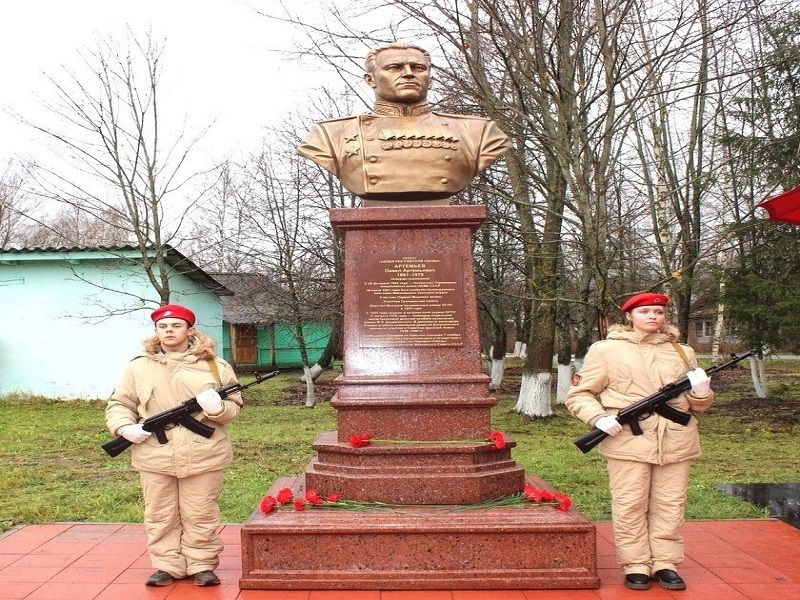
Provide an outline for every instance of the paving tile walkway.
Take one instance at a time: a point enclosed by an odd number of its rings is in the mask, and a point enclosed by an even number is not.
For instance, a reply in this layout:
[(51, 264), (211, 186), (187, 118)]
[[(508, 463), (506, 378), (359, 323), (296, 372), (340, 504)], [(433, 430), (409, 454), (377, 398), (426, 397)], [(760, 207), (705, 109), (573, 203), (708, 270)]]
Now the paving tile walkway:
[(144, 550), (145, 532), (140, 524), (107, 524), (61, 523), (30, 525), (6, 532), (0, 536), (0, 600), (345, 600), (620, 600), (632, 598), (652, 600), (676, 598), (686, 600), (800, 600), (800, 530), (780, 521), (769, 520), (691, 521), (685, 528), (687, 558), (680, 570), (689, 587), (684, 591), (666, 591), (655, 584), (649, 591), (632, 591), (622, 586), (622, 576), (615, 562), (610, 523), (597, 522), (598, 567), (602, 587), (595, 590), (441, 590), (437, 591), (319, 590), (240, 590), (238, 584), (241, 568), (240, 525), (225, 525), (222, 531), (225, 547), (217, 573), (224, 583), (217, 587), (200, 589), (187, 580), (162, 588), (148, 588), (143, 583), (152, 570)]

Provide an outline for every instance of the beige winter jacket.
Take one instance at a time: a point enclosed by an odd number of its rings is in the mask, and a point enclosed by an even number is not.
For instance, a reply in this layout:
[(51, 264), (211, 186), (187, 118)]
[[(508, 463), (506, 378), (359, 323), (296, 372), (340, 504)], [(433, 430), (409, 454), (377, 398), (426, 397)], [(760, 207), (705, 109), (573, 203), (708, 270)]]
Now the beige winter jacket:
[[(175, 407), (204, 390), (221, 387), (207, 361), (211, 359), (216, 360), (222, 387), (237, 383), (234, 371), (227, 362), (215, 356), (215, 342), (203, 333), (197, 331), (187, 352), (162, 354), (158, 338), (154, 336), (144, 341), (144, 354), (128, 363), (107, 405), (106, 412), (106, 426), (114, 434), (124, 425), (140, 422), (149, 417)], [(195, 414), (195, 418), (216, 429), (209, 439), (180, 426), (167, 430), (168, 444), (160, 444), (154, 434), (141, 444), (134, 444), (132, 448), (132, 466), (139, 470), (185, 477), (223, 468), (233, 461), (232, 445), (225, 426), (239, 414), (242, 403), (240, 394), (234, 394), (223, 400), (223, 413), (211, 417), (203, 412)]]
[[(567, 396), (566, 405), (571, 414), (590, 426), (603, 416), (616, 414), (619, 410), (652, 394), (665, 385), (678, 379), (697, 366), (696, 354), (689, 346), (681, 345), (690, 364), (686, 364), (672, 343), (678, 340), (678, 330), (666, 325), (662, 332), (651, 334), (636, 333), (631, 328), (613, 327), (606, 339), (592, 345), (586, 356), (580, 373), (576, 375)], [(696, 420), (694, 416), (686, 427), (656, 414), (639, 422), (644, 434), (636, 437), (627, 425), (618, 435), (608, 437), (600, 444), (600, 452), (605, 457), (659, 464), (667, 464), (697, 458), (701, 454)], [(681, 411), (704, 412), (710, 407), (714, 396), (713, 392), (702, 398), (687, 392), (668, 402), (671, 406)]]

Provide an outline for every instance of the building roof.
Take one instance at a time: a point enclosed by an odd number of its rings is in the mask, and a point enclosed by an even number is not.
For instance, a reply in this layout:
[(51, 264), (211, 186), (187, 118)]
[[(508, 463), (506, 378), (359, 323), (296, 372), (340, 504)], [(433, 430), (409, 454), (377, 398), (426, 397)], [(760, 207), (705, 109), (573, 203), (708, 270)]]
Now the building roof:
[(233, 324), (243, 324), (247, 323), (266, 324), (278, 322), (277, 313), (274, 308), (276, 294), (280, 293), (279, 287), (266, 275), (255, 273), (212, 273), (213, 277), (228, 289), (232, 290), (233, 295), (222, 298), (223, 314), (223, 320)]
[[(137, 246), (128, 245), (100, 246), (42, 247), (0, 248), (0, 264), (4, 264), (42, 260), (51, 260), (55, 254), (64, 260), (75, 261), (110, 259), (120, 259), (141, 262), (141, 249)], [(167, 264), (176, 271), (222, 297), (234, 295), (232, 291), (203, 270), (181, 253), (169, 245), (164, 246)]]

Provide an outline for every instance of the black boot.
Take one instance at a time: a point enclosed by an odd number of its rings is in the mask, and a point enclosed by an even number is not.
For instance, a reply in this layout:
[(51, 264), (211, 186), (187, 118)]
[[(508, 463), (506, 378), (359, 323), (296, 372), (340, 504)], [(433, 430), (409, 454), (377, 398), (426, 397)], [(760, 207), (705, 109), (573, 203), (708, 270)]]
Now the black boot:
[(221, 584), (219, 579), (214, 572), (210, 570), (207, 570), (194, 574), (193, 578), (194, 580), (194, 584), (200, 586), (215, 586)]
[(175, 580), (171, 574), (162, 570), (159, 570), (149, 576), (146, 582), (146, 586), (155, 586), (159, 587), (168, 585), (172, 584)]
[(671, 590), (681, 590), (686, 589), (686, 584), (676, 571), (669, 569), (663, 569), (655, 572), (652, 576), (653, 580), (657, 581), (661, 587)]
[(638, 590), (646, 590), (650, 588), (650, 577), (647, 575), (639, 573), (632, 573), (625, 576), (625, 586), (631, 589)]

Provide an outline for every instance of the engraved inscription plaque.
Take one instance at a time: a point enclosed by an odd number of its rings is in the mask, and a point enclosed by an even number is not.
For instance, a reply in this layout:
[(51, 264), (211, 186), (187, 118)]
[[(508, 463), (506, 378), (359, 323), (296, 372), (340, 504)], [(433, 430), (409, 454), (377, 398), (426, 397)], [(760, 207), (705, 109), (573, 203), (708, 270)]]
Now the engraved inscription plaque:
[(360, 347), (417, 347), (462, 346), (464, 341), (462, 270), (457, 257), (446, 255), (403, 256), (378, 254), (361, 257), (359, 301), (361, 330), (360, 335)]

